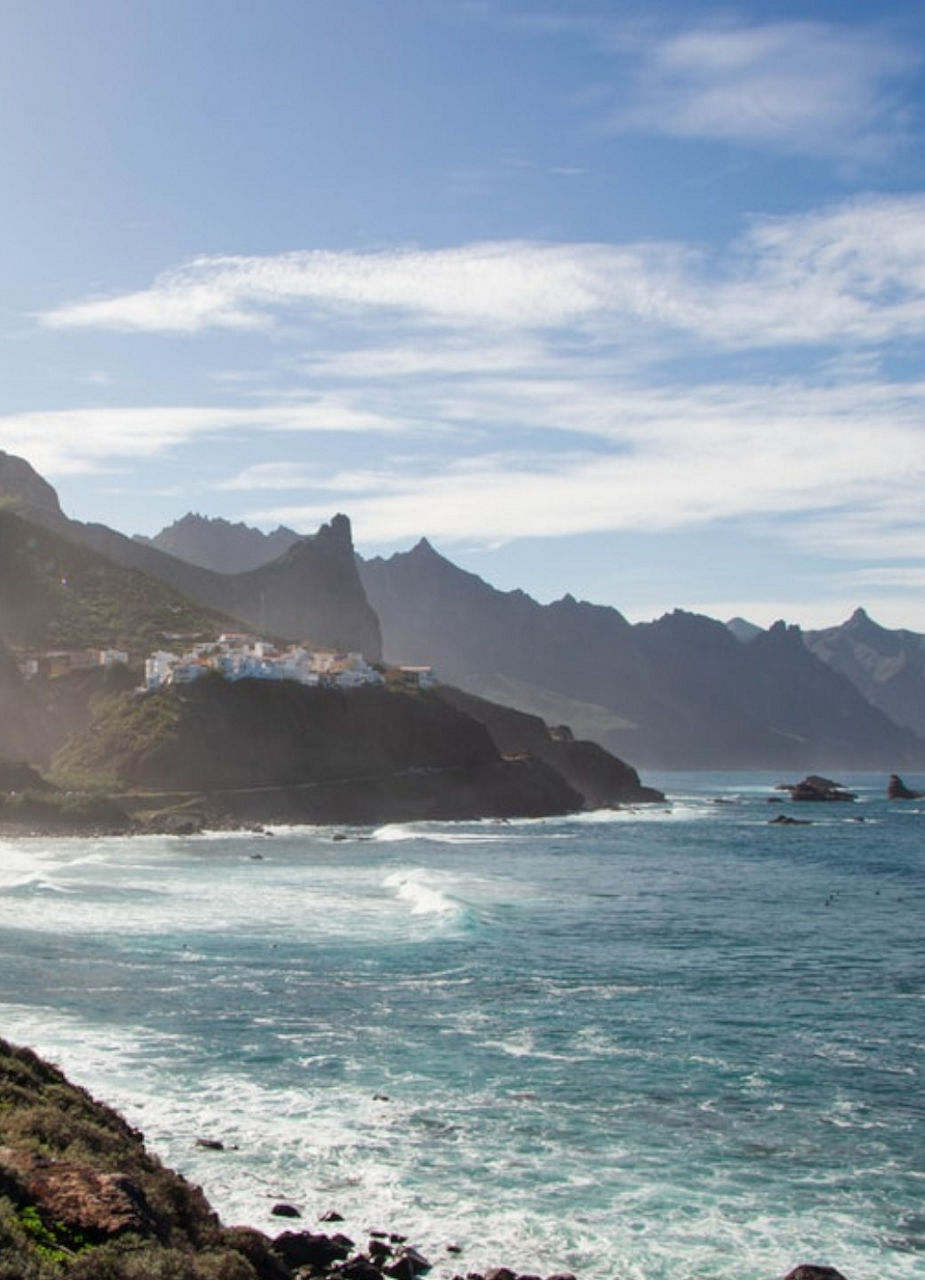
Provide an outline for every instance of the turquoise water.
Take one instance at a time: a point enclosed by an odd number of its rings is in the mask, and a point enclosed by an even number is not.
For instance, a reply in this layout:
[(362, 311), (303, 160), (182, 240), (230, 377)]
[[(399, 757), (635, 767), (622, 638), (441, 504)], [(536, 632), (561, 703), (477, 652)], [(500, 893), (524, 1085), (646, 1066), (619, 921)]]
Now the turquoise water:
[[(0, 844), (0, 1035), (38, 1048), (145, 1131), (150, 1146), (204, 1188), (225, 1220), (280, 1230), (268, 1210), (281, 1197), (301, 1206), (308, 1226), (334, 1207), (355, 1239), (374, 1226), (406, 1232), (434, 1263), (437, 1278), (504, 1262), (523, 1271), (573, 1270), (583, 1280), (678, 1280), (700, 1277), (770, 1280), (804, 1259), (830, 1263), (852, 1280), (925, 1275), (925, 1104), (921, 1093), (925, 1039), (925, 802), (886, 803), (884, 777), (851, 779), (862, 791), (857, 805), (787, 806), (812, 826), (768, 826), (771, 776), (672, 775), (649, 779), (670, 792), (669, 806), (538, 822), (410, 825), (357, 830), (281, 829), (272, 836), (8, 841)], [(223, 1153), (195, 1147), (197, 1136), (223, 1140)]]

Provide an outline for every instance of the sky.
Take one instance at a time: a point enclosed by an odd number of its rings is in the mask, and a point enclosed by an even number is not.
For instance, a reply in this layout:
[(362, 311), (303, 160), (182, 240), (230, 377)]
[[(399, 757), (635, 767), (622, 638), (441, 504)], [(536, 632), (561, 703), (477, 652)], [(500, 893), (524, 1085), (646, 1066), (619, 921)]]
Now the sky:
[(504, 590), (521, 588), (545, 603), (568, 592), (644, 620), (678, 607), (718, 617), (832, 626), (861, 604), (883, 625), (925, 630), (925, 11), (919, 0), (731, 4), (539, 0), (5, 0), (0, 18), (0, 449), (24, 457), (55, 485), (68, 515), (149, 536), (189, 511), (307, 533), (344, 511), (361, 555), (390, 555), (426, 536), (445, 556)]

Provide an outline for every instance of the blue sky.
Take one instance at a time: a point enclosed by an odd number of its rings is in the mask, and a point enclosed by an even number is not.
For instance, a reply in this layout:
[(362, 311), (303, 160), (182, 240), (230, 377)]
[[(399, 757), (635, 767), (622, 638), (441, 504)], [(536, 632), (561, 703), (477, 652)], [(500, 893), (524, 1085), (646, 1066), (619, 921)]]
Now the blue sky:
[(189, 510), (307, 532), (344, 510), (364, 555), (403, 550), (424, 534), (449, 557), (503, 588), (521, 587), (545, 601), (569, 592), (645, 619), (677, 607), (815, 626), (839, 621), (860, 603), (884, 624), (925, 630), (925, 145), (925, 11), (915, 2), (786, 4), (638, 4), (570, 0), (191, 0), (5, 0), (0, 47), (0, 231), (0, 448), (26, 457), (56, 485), (68, 514), (149, 535)]

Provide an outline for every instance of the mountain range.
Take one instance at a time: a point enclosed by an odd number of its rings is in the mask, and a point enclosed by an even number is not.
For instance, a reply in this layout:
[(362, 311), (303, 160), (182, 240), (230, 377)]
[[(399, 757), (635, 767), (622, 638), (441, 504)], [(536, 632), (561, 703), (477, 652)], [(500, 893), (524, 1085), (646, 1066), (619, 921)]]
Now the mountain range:
[(309, 538), (280, 527), (272, 534), (191, 513), (150, 540), (131, 539), (104, 526), (71, 521), (62, 512), (54, 491), (24, 460), (0, 454), (0, 497), (24, 520), (176, 593), (185, 603), (271, 636), (360, 651), (373, 659), (434, 667), (441, 680), (468, 694), (569, 726), (574, 733), (646, 768), (915, 768), (925, 765), (925, 636), (881, 628), (860, 609), (841, 627), (806, 632), (780, 622), (765, 631), (739, 618), (726, 623), (677, 609), (652, 622), (631, 624), (618, 610), (565, 597), (545, 606), (521, 591), (501, 591), (446, 559), (424, 539), (406, 553), (364, 560), (354, 555), (349, 520), (340, 514)]
[(361, 579), (382, 626), (387, 655), (405, 662), (432, 661), (445, 679), (463, 689), (543, 715), (548, 720), (565, 719), (580, 736), (595, 739), (616, 754), (649, 768), (875, 768), (894, 758), (912, 767), (925, 759), (925, 743), (907, 726), (900, 726), (853, 683), (849, 668), (839, 671), (810, 648), (799, 628), (781, 623), (741, 640), (722, 622), (677, 610), (649, 623), (630, 624), (616, 609), (577, 601), (570, 596), (543, 606), (520, 591), (501, 592), (452, 564), (423, 539), (411, 551), (361, 563)]

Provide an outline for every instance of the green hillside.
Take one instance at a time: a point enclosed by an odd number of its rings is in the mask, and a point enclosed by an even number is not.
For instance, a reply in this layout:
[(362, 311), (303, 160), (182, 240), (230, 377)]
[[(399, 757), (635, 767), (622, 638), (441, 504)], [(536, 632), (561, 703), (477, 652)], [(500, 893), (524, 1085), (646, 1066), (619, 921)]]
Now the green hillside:
[(0, 638), (13, 649), (78, 649), (88, 647), (122, 649), (136, 660), (166, 643), (170, 633), (213, 635), (234, 625), (234, 621), (221, 613), (192, 603), (171, 587), (136, 570), (120, 567), (97, 553), (19, 517), (13, 511), (0, 509)]

